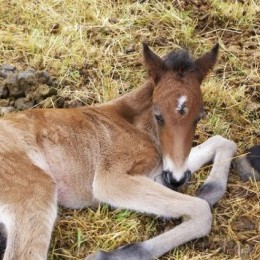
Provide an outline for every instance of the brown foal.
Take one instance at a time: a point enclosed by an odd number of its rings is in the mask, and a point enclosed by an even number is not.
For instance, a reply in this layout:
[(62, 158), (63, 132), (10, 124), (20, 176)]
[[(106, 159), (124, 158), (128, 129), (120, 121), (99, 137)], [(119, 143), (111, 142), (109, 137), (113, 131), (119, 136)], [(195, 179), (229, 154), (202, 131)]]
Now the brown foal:
[[(149, 75), (144, 85), (123, 96), (104, 104), (76, 109), (35, 109), (8, 115), (0, 120), (0, 158), (1, 162), (0, 175), (0, 231), (7, 239), (4, 260), (46, 259), (52, 231), (57, 213), (57, 205), (73, 208), (81, 208), (106, 203), (114, 207), (125, 208), (171, 218), (182, 218), (182, 223), (174, 228), (158, 236), (142, 242), (122, 247), (111, 252), (100, 251), (87, 257), (87, 259), (135, 259), (145, 260), (157, 258), (174, 248), (190, 240), (204, 236), (210, 232), (212, 217), (210, 207), (218, 201), (225, 193), (228, 174), (232, 157), (236, 151), (236, 144), (217, 135), (195, 148), (191, 148), (197, 122), (205, 115), (200, 84), (217, 60), (218, 46), (194, 61), (186, 51), (171, 52), (163, 58), (156, 55), (145, 43), (143, 49), (143, 60)], [(175, 191), (189, 180), (191, 174), (197, 170), (204, 164), (214, 160), (211, 172), (195, 198)]]

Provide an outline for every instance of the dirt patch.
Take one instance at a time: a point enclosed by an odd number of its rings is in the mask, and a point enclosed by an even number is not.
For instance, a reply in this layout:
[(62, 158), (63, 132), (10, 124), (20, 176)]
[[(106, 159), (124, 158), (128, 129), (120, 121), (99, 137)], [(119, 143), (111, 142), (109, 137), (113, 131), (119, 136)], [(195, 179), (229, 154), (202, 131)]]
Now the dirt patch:
[(18, 71), (15, 66), (7, 64), (3, 64), (0, 73), (0, 111), (2, 115), (11, 112), (15, 110), (23, 110), (33, 108), (63, 108), (84, 106), (83, 102), (79, 100), (75, 100), (75, 97), (72, 95), (63, 96), (58, 93), (58, 83), (51, 76), (48, 72), (44, 70), (40, 71), (30, 68), (26, 70), (22, 71)]

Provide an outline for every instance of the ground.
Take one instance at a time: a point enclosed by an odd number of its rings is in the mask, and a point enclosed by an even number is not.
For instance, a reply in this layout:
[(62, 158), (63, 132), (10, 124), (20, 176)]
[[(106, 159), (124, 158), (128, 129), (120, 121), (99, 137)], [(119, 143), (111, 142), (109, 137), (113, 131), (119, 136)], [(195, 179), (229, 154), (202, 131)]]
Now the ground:
[[(201, 143), (212, 135), (219, 134), (236, 142), (238, 146), (238, 156), (253, 144), (260, 143), (260, 77), (259, 72), (260, 62), (260, 0), (219, 1), (215, 0), (137, 1), (88, 0), (84, 1), (54, 1), (49, 0), (33, 1), (23, 0), (19, 1), (1, 1), (0, 16), (0, 67), (4, 66), (0, 72), (0, 106), (12, 109), (27, 109), (31, 107), (67, 107), (104, 102), (123, 94), (137, 87), (145, 80), (146, 74), (140, 60), (141, 42), (146, 41), (153, 50), (162, 55), (173, 49), (187, 48), (195, 57), (210, 49), (216, 42), (220, 44), (220, 56), (217, 65), (203, 85), (203, 90), (207, 117), (199, 124), (194, 144)], [(226, 196), (213, 208), (213, 226), (209, 236), (188, 243), (170, 252), (160, 259), (260, 259), (260, 184), (253, 181), (244, 184), (233, 170), (231, 170)], [(99, 248), (110, 250), (123, 244), (147, 239), (175, 225), (176, 221), (163, 219), (123, 210), (113, 210), (106, 206), (97, 209), (71, 210), (60, 208), (49, 252), (49, 259), (80, 259)], [(203, 181), (210, 168), (206, 167), (193, 177), (187, 193), (194, 194)], [(11, 74), (23, 79), (17, 83), (7, 82)], [(33, 72), (32, 82), (27, 85), (28, 75)], [(39, 75), (47, 75), (48, 80), (44, 81)], [(17, 93), (17, 88), (21, 87), (23, 93)], [(41, 89), (40, 94), (35, 94), (35, 89)], [(1, 113), (8, 110), (1, 108)]]

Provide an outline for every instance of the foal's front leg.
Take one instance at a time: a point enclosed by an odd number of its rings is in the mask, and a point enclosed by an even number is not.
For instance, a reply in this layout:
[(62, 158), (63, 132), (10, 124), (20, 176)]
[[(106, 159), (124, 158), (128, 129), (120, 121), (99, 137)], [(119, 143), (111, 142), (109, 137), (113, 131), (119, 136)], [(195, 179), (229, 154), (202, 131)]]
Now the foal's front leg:
[(214, 136), (207, 140), (207, 141), (196, 147), (192, 148), (188, 160), (189, 168), (193, 174), (196, 171), (202, 166), (207, 163), (213, 161), (213, 165), (209, 175), (199, 191), (198, 196), (206, 200), (212, 206), (223, 196), (226, 190), (228, 176), (230, 169), (232, 158), (236, 152), (237, 148), (236, 144), (232, 141), (226, 139), (220, 136)]
[(176, 247), (193, 239), (207, 235), (211, 228), (212, 217), (209, 205), (205, 200), (195, 197), (188, 196), (171, 190), (141, 175), (131, 175), (127, 173), (126, 169), (121, 169), (114, 164), (110, 169), (100, 169), (95, 175), (93, 187), (95, 198), (102, 202), (107, 203), (115, 207), (124, 208), (171, 218), (183, 218), (183, 222), (176, 227), (160, 235), (145, 241), (122, 247), (107, 253), (102, 251), (87, 257), (87, 260), (147, 260), (156, 259)]

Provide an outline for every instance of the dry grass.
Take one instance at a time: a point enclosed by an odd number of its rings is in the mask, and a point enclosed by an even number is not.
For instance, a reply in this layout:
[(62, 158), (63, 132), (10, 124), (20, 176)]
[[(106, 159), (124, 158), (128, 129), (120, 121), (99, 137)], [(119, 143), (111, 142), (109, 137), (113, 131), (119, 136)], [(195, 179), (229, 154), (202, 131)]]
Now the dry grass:
[[(195, 141), (199, 143), (216, 134), (220, 134), (237, 142), (240, 152), (252, 145), (260, 142), (260, 111), (260, 77), (259, 73), (260, 47), (259, 0), (239, 1), (187, 1), (183, 0), (173, 1), (118, 1), (106, 0), (87, 1), (34, 0), (6, 1), (0, 0), (0, 63), (11, 63), (22, 69), (32, 67), (49, 71), (57, 79), (59, 91), (64, 95), (74, 95), (75, 99), (80, 99), (89, 104), (107, 101), (138, 86), (144, 81), (145, 73), (140, 62), (140, 42), (146, 41), (161, 55), (174, 48), (187, 47), (193, 54), (198, 55), (211, 47), (214, 43), (219, 42), (221, 46), (221, 56), (214, 72), (204, 84), (203, 89), (208, 117), (199, 125)], [(211, 234), (206, 238), (191, 242), (174, 250), (161, 259), (260, 259), (260, 184), (253, 182), (243, 184), (235, 174), (231, 172), (227, 194), (213, 210), (214, 220)], [(143, 240), (173, 226), (175, 221), (167, 221), (123, 210), (111, 210), (105, 206), (95, 210), (74, 210), (60, 209), (59, 216), (55, 229), (49, 254), (49, 259), (79, 259), (99, 248), (108, 250), (125, 243)], [(187, 192), (193, 195), (210, 168), (206, 168), (195, 176)]]

